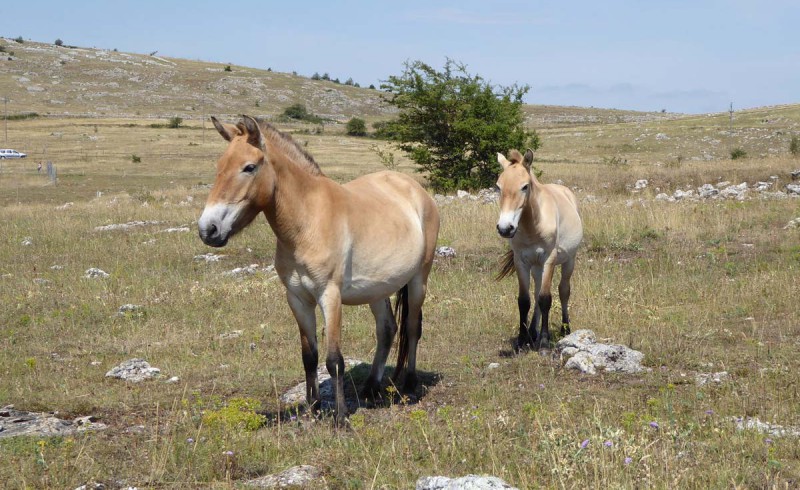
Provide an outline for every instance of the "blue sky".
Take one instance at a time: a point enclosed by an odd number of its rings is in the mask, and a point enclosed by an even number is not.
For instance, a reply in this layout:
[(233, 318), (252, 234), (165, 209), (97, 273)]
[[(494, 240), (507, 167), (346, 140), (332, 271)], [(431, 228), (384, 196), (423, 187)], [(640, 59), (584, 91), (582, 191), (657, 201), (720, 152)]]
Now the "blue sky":
[(479, 75), (497, 85), (530, 84), (527, 103), (698, 113), (726, 111), (732, 101), (735, 109), (800, 102), (800, 0), (563, 1), (559, 2), (490, 0), (374, 2), (359, 1), (287, 2), (245, 0), (211, 1), (6, 1), (0, 10), (4, 22), (0, 35), (50, 43), (59, 37), (66, 44), (141, 53), (158, 51), (159, 55), (222, 62), (308, 75), (325, 72), (343, 81), (351, 77), (364, 87), (401, 73), (406, 60), (421, 60), (440, 68), (448, 57), (466, 64), (470, 73)]

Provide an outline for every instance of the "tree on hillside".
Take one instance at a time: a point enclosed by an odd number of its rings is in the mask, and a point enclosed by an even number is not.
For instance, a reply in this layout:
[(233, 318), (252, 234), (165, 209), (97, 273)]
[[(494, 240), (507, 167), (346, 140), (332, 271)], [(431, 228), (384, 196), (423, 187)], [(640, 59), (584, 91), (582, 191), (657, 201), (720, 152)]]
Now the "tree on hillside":
[(366, 136), (367, 132), (366, 123), (363, 119), (357, 117), (353, 117), (347, 122), (346, 127), (346, 133), (351, 136)]
[(427, 172), (431, 186), (437, 190), (472, 189), (489, 187), (494, 184), (498, 170), (495, 155), (513, 148), (523, 150), (527, 148), (537, 149), (540, 145), (538, 134), (528, 131), (523, 127), (522, 97), (529, 90), (529, 86), (494, 87), (479, 76), (469, 74), (464, 64), (448, 59), (442, 72), (420, 61), (407, 62), (402, 75), (392, 76), (380, 87), (388, 92), (387, 101), (401, 110), (398, 119), (391, 123), (392, 132), (400, 148), (420, 167), (420, 171)]

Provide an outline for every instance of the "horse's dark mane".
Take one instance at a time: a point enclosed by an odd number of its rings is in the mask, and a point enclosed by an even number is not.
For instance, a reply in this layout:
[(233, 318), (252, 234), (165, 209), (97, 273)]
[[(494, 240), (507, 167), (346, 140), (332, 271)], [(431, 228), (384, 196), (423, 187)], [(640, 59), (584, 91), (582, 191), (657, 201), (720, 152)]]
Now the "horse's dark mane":
[(324, 175), (319, 166), (311, 155), (302, 147), (288, 134), (282, 132), (269, 123), (260, 119), (255, 119), (262, 131), (262, 134), (283, 150), (288, 153), (292, 161), (312, 175)]

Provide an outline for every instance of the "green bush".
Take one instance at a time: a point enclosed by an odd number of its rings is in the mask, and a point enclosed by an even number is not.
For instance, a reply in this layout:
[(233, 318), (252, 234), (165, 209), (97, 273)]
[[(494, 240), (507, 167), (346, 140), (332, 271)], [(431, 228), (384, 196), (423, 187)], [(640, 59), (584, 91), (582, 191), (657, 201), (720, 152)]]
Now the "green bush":
[(346, 133), (351, 136), (366, 136), (367, 132), (366, 127), (366, 122), (362, 119), (354, 117), (347, 122), (346, 127)]
[(399, 109), (400, 115), (392, 124), (399, 147), (419, 166), (418, 170), (427, 174), (431, 186), (436, 190), (477, 189), (493, 186), (499, 172), (496, 154), (514, 148), (524, 151), (527, 147), (536, 150), (540, 145), (538, 134), (525, 130), (522, 110), (523, 96), (529, 90), (528, 86), (495, 87), (478, 76), (466, 73), (466, 66), (448, 59), (442, 72), (420, 61), (406, 62), (404, 74), (391, 77), (382, 87), (389, 92), (388, 102)]
[(57, 46), (61, 46), (63, 45), (63, 41), (59, 38), (57, 38), (54, 43)]
[(224, 68), (224, 71), (227, 72), (231, 72), (232, 70), (230, 65), (226, 65)]
[(733, 160), (742, 159), (747, 157), (747, 152), (743, 149), (738, 147), (731, 150), (730, 154), (730, 158)]
[(796, 157), (800, 154), (800, 137), (799, 139), (797, 135), (793, 136), (792, 137), (790, 143), (789, 150), (792, 155)]
[(180, 127), (183, 121), (182, 117), (177, 116), (173, 116), (175, 117), (170, 118), (168, 122), (167, 127), (170, 128), (175, 129)]
[(318, 124), (323, 122), (323, 119), (309, 112), (304, 105), (300, 103), (296, 103), (286, 108), (282, 114), (282, 118), (285, 120), (287, 119), (303, 121)]
[(24, 38), (23, 40), (22, 36), (18, 36), (18, 37), (14, 39), (14, 41), (21, 44), (22, 43), (24, 43)]
[(135, 154), (133, 154), (132, 153), (131, 158), (132, 163), (140, 163), (141, 161), (141, 157)]

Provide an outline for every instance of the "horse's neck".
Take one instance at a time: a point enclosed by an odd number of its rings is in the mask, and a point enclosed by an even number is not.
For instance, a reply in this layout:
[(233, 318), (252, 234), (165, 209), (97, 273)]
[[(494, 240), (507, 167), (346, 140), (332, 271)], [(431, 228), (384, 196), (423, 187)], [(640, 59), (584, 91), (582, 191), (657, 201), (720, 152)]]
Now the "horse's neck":
[(326, 177), (312, 175), (285, 156), (277, 156), (272, 162), (272, 166), (275, 172), (274, 189), (271, 201), (265, 213), (269, 223), (279, 241), (293, 248), (301, 241), (304, 234), (313, 221), (312, 216), (316, 209), (309, 200), (309, 196), (316, 196), (319, 188), (324, 185), (323, 181), (328, 179)]
[(534, 176), (532, 176), (532, 189), (527, 204), (523, 209), (523, 214), (520, 221), (522, 227), (530, 227), (531, 230), (535, 230), (541, 218), (541, 213), (539, 201), (542, 191), (542, 186)]

